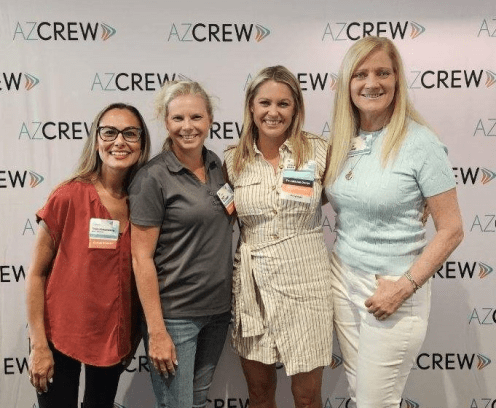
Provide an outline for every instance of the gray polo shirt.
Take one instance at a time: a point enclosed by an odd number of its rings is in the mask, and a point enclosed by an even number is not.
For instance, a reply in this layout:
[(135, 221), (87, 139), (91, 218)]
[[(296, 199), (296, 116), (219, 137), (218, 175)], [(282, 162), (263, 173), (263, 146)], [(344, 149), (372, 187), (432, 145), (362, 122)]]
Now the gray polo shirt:
[(138, 171), (131, 184), (129, 191), (131, 222), (141, 226), (160, 226), (160, 232), (154, 257), (158, 278), (163, 314), (165, 318), (176, 318), (202, 316), (223, 313), (230, 310), (231, 303), (232, 261), (232, 229), (231, 220), (216, 193), (225, 183), (219, 157), (212, 152), (204, 148), (203, 152), (207, 181), (204, 185), (176, 157), (172, 151), (165, 151), (156, 156)]

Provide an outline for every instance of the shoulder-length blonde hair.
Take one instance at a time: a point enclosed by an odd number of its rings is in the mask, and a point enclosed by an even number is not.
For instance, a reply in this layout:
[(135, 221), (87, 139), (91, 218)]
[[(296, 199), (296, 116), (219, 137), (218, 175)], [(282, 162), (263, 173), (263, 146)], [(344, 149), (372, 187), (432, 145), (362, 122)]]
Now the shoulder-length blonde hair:
[(389, 161), (395, 158), (405, 138), (409, 120), (413, 120), (426, 126), (426, 123), (414, 108), (408, 96), (407, 84), (401, 57), (397, 49), (391, 40), (381, 37), (369, 36), (357, 41), (347, 52), (342, 62), (339, 72), (334, 100), (334, 106), (329, 147), (329, 160), (325, 184), (333, 183), (341, 171), (351, 146), (351, 139), (357, 135), (360, 125), (360, 118), (358, 110), (351, 100), (350, 89), (350, 84), (353, 74), (359, 65), (374, 52), (381, 50), (385, 51), (391, 59), (396, 80), (395, 93), (392, 103), (392, 109), (381, 153), (382, 166), (386, 166)]
[(298, 80), (288, 69), (280, 65), (263, 68), (252, 80), (248, 86), (245, 96), (244, 113), (243, 125), (239, 143), (235, 148), (234, 157), (234, 172), (237, 176), (242, 172), (246, 164), (254, 159), (255, 153), (253, 145), (258, 135), (258, 129), (253, 119), (251, 107), (261, 85), (270, 80), (285, 84), (290, 88), (295, 104), (295, 113), (288, 131), (288, 135), (287, 140), (291, 140), (295, 158), (295, 164), (298, 169), (308, 158), (310, 153), (309, 143), (302, 131), (305, 115), (303, 95)]
[[(170, 81), (163, 84), (155, 99), (155, 106), (156, 116), (160, 121), (165, 121), (169, 113), (169, 105), (176, 97), (184, 95), (195, 95), (199, 96), (204, 100), (207, 112), (210, 118), (211, 123), (213, 120), (213, 102), (212, 98), (198, 82), (192, 81)], [(162, 147), (162, 151), (167, 150), (171, 150), (172, 144), (172, 139), (167, 136)]]
[(136, 164), (133, 165), (127, 175), (124, 188), (127, 188), (132, 178), (140, 166), (148, 161), (150, 149), (150, 138), (148, 129), (144, 120), (138, 109), (131, 105), (123, 103), (112, 103), (101, 110), (96, 116), (91, 126), (90, 134), (86, 141), (76, 169), (72, 176), (62, 184), (72, 181), (94, 182), (100, 177), (102, 165), (102, 161), (99, 155), (97, 147), (98, 141), (98, 128), (102, 117), (109, 111), (115, 109), (121, 109), (130, 111), (137, 118), (140, 123), (140, 127), (142, 131), (140, 140), (141, 148), (140, 156)]

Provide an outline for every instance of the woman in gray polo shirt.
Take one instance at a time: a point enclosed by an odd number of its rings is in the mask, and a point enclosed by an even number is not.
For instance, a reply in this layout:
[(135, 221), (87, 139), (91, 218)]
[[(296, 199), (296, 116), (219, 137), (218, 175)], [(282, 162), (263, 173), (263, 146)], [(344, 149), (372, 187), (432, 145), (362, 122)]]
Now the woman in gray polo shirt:
[(212, 152), (203, 146), (213, 120), (211, 99), (197, 82), (182, 81), (166, 83), (156, 99), (158, 117), (163, 119), (168, 132), (162, 151), (138, 172), (130, 188), (130, 204), (132, 228), (132, 256), (137, 285), (146, 320), (145, 345), (149, 358), (152, 382), (158, 405), (178, 408), (206, 406), (209, 386), (224, 343), (230, 319), (232, 268), (232, 229), (231, 220), (216, 193), (224, 184), (221, 160)]

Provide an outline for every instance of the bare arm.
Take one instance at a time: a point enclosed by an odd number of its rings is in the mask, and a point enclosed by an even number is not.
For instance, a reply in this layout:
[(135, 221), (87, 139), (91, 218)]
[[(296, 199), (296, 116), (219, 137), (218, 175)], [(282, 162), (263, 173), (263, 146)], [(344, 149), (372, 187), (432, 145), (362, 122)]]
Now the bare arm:
[(45, 282), (49, 266), (55, 256), (56, 250), (55, 245), (50, 235), (47, 225), (41, 220), (36, 238), (33, 256), (26, 280), (27, 315), (28, 319), (31, 348), (29, 360), (29, 372), (32, 385), (36, 388), (38, 392), (46, 392), (48, 384), (52, 379), (54, 372), (54, 363), (52, 353), (49, 348), (45, 330), (44, 315)]
[(464, 237), (462, 219), (457, 199), (456, 190), (452, 189), (444, 193), (431, 197), (427, 198), (427, 204), (433, 219), (437, 233), (417, 261), (412, 267), (410, 271), (413, 278), (417, 284), (422, 285), (440, 268), (443, 263), (461, 242)]
[(175, 372), (174, 365), (177, 365), (175, 347), (171, 338), (166, 329), (161, 307), (157, 274), (153, 258), (159, 235), (159, 227), (145, 227), (131, 224), (131, 247), (134, 270), (138, 292), (145, 316), (147, 324), (149, 339), (148, 352), (151, 362), (159, 372), (161, 372), (166, 376)]
[[(463, 226), (455, 188), (427, 199), (427, 204), (433, 219), (436, 230), (436, 234), (410, 269), (411, 276), (416, 283), (421, 286), (437, 271), (442, 264), (460, 243), (463, 238)], [(368, 299), (365, 303), (370, 313), (380, 319), (386, 318), (397, 310), (404, 300), (411, 296), (414, 291), (414, 286), (404, 275), (395, 283), (378, 278), (378, 288), (373, 296)]]

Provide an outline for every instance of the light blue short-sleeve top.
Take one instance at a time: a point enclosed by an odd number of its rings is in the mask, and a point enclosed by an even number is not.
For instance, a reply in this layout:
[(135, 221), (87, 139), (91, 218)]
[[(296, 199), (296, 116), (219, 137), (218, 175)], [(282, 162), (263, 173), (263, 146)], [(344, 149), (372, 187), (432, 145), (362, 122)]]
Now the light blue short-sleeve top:
[[(429, 129), (412, 121), (409, 125), (408, 132), (395, 160), (390, 162), (384, 169), (381, 163), (381, 151), (386, 129), (376, 132), (361, 132), (359, 136), (370, 145), (370, 152), (365, 154), (349, 156), (341, 173), (333, 184), (326, 187), (325, 192), (336, 214), (336, 239), (334, 250), (339, 258), (349, 266), (372, 274), (389, 275), (401, 275), (408, 270), (426, 245), (425, 228), (421, 221), (425, 199), (452, 189), (456, 185), (451, 165), (447, 157), (447, 149)], [(353, 176), (347, 180), (346, 175), (352, 169)]]

